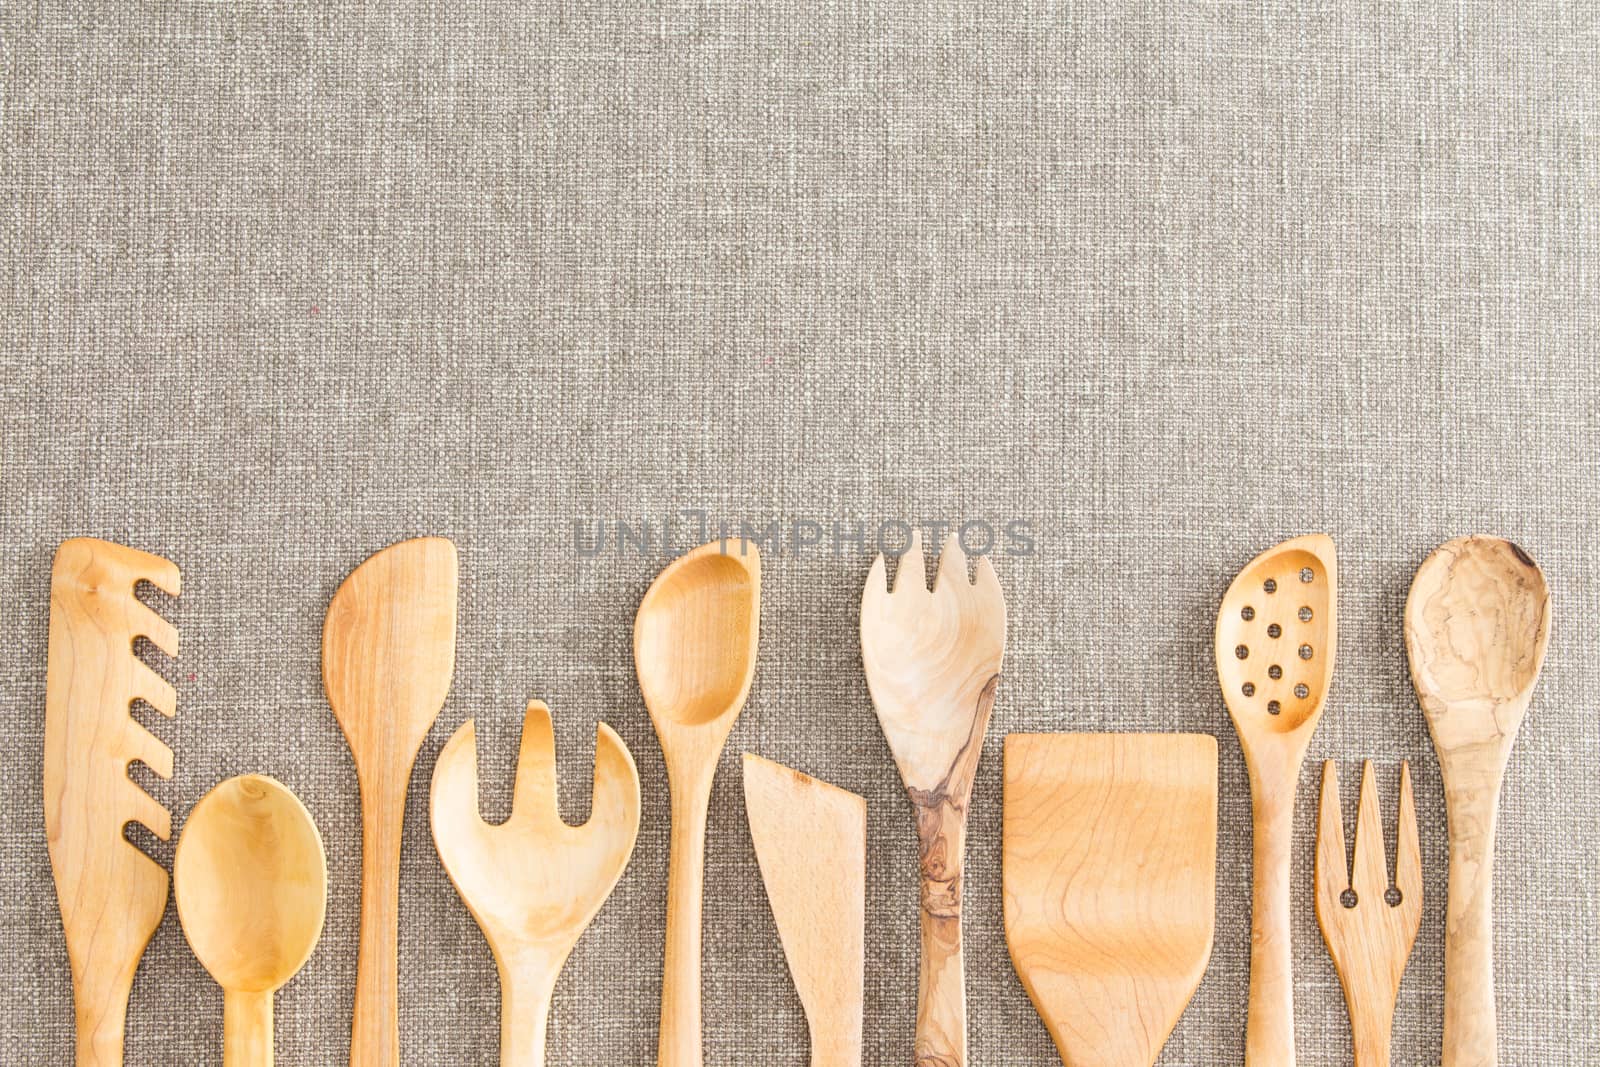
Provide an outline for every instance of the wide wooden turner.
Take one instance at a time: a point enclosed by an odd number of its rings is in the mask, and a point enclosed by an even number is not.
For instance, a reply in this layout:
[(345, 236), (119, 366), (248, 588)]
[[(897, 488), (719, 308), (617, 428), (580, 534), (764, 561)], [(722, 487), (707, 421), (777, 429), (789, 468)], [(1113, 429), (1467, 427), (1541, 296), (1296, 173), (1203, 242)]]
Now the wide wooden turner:
[(1069, 1067), (1150, 1067), (1200, 983), (1210, 955), (1214, 932), (1217, 823), (1217, 745), (1209, 735), (1123, 734), (1012, 734), (1004, 740), (1003, 876), (1004, 922), (1013, 965)]

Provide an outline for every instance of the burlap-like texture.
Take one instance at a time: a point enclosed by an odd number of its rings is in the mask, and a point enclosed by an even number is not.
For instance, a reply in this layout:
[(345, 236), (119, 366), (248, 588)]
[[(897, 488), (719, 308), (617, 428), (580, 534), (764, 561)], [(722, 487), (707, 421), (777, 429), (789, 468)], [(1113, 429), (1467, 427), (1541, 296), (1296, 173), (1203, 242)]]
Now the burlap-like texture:
[[(1407, 678), (1400, 615), (1413, 569), (1444, 538), (1477, 530), (1512, 536), (1546, 568), (1556, 609), (1547, 669), (1507, 775), (1497, 868), (1496, 947), (1503, 1064), (1600, 1062), (1596, 783), (1600, 516), (1600, 33), (1586, 5), (1050, 4), (279, 4), (275, 5), (18, 3), (0, 10), (0, 529), (3, 833), (0, 1017), (9, 1063), (70, 1060), (72, 999), (42, 824), (41, 763), (50, 557), (63, 537), (99, 535), (169, 556), (184, 570), (184, 595), (161, 609), (182, 628), (178, 718), (153, 727), (177, 752), (172, 782), (139, 776), (176, 816), (232, 773), (270, 772), (305, 799), (327, 841), (333, 887), (323, 944), (276, 1004), (279, 1063), (325, 1065), (345, 1060), (355, 973), (359, 832), (355, 772), (319, 682), (320, 626), (336, 584), (371, 551), (416, 533), (449, 535), (463, 557), (455, 685), (413, 777), (403, 862), (400, 1028), (408, 1066), (496, 1062), (499, 995), (489, 951), (439, 865), (426, 824), (426, 786), (439, 746), (460, 721), (478, 718), (488, 814), (505, 815), (521, 707), (536, 695), (555, 709), (564, 815), (584, 816), (596, 720), (612, 723), (638, 757), (645, 813), (633, 864), (562, 974), (552, 1015), (552, 1064), (643, 1065), (654, 1061), (669, 825), (664, 767), (631, 668), (632, 613), (663, 558), (615, 546), (616, 529), (695, 508), (729, 524), (818, 523), (823, 544), (766, 558), (760, 666), (712, 794), (706, 892), (705, 1049), (712, 1064), (802, 1063), (806, 1040), (745, 824), (737, 753), (751, 749), (863, 794), (869, 802), (866, 1063), (910, 1061), (916, 984), (916, 854), (912, 817), (861, 677), (856, 611), (871, 552), (844, 534), (891, 520), (977, 520), (1031, 530), (1033, 552), (996, 559), (1011, 613), (1007, 665), (974, 799), (965, 926), (973, 1064), (1055, 1063), (1051, 1044), (1008, 963), (999, 899), (1001, 737), (1022, 730), (1204, 730), (1221, 740), (1217, 940), (1207, 976), (1160, 1062), (1212, 1066), (1243, 1058), (1251, 841), (1245, 765), (1218, 693), (1209, 639), (1219, 596), (1247, 558), (1285, 536), (1322, 529), (1336, 537), (1342, 572), (1339, 669), (1301, 786), (1294, 886), (1299, 1054), (1307, 1066), (1349, 1063), (1348, 1022), (1310, 907), (1316, 760), (1375, 758), (1390, 820), (1397, 760), (1413, 760), (1428, 887), (1423, 928), (1398, 1001), (1396, 1064), (1438, 1062), (1447, 839), (1438, 767)], [(220, 1063), (221, 999), (169, 912), (139, 971), (130, 1014), (128, 1063)]]

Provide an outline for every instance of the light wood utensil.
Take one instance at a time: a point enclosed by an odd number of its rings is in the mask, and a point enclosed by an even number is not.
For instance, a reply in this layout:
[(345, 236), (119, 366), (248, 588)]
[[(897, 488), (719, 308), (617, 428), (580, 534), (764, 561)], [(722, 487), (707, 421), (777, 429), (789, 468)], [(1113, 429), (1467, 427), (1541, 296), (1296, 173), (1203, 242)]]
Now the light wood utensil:
[(702, 1062), (701, 997), (701, 929), (706, 819), (712, 781), (726, 738), (747, 699), (756, 665), (760, 607), (760, 558), (754, 543), (732, 539), (703, 545), (674, 561), (656, 577), (639, 606), (634, 631), (635, 664), (641, 690), (663, 751), (671, 794), (671, 845), (659, 1049), (661, 1067), (698, 1067)]
[(967, 816), (971, 791), (997, 689), (1005, 642), (1006, 618), (1003, 594), (988, 557), (978, 559), (975, 583), (968, 580), (966, 558), (955, 535), (947, 542), (932, 593), (927, 588), (920, 535), (916, 533), (901, 560), (892, 593), (887, 589), (885, 560), (880, 553), (869, 573), (862, 599), (861, 630), (864, 668), (873, 704), (916, 813), (921, 869), (921, 956), (915, 1062), (928, 1067), (962, 1067), (967, 1051), (961, 923), (962, 883)]
[(1217, 825), (1217, 746), (1210, 735), (1117, 734), (1012, 734), (1005, 739), (1003, 839), (1004, 920), (1009, 949), (1016, 971), (1068, 1067), (1150, 1067), (1203, 978), (1214, 940)]
[(178, 653), (178, 630), (133, 595), (136, 584), (146, 580), (173, 597), (181, 591), (178, 567), (162, 558), (105, 541), (82, 538), (64, 541), (56, 553), (52, 575), (47, 674), (43, 798), (49, 850), (72, 972), (76, 1026), (76, 1063), (81, 1067), (113, 1067), (122, 1064), (126, 1010), (136, 967), (165, 910), (169, 881), (165, 869), (123, 837), (126, 824), (137, 821), (164, 841), (170, 836), (170, 814), (127, 776), (130, 764), (138, 760), (163, 779), (172, 777), (173, 753), (130, 715), (130, 703), (141, 699), (169, 718), (176, 713), (175, 689), (134, 655), (133, 641), (142, 636), (170, 657)]
[(761, 872), (789, 967), (808, 1020), (812, 1067), (859, 1067), (861, 1061), (864, 978), (866, 807), (864, 798), (748, 752), (743, 757), (746, 810)]
[(399, 1063), (397, 946), (399, 867), (406, 792), (415, 757), (448, 693), (454, 666), (458, 567), (455, 546), (445, 538), (429, 537), (397, 543), (368, 558), (344, 580), (329, 605), (323, 635), (323, 676), (326, 695), (351, 749), (358, 775), (362, 807), (363, 843), (361, 931), (351, 1049), (353, 1067), (394, 1067)]
[(557, 807), (555, 749), (549, 708), (541, 701), (530, 701), (526, 710), (511, 818), (499, 825), (487, 825), (480, 816), (475, 723), (470, 719), (457, 729), (440, 754), (433, 773), (431, 796), (432, 832), (442, 863), (494, 952), (501, 983), (501, 1063), (506, 1067), (543, 1067), (550, 1006), (557, 977), (572, 950), (617, 883), (633, 851), (640, 819), (639, 778), (626, 743), (603, 721), (598, 727), (590, 818), (577, 828), (563, 823)]
[(1215, 653), (1222, 692), (1242, 746), (1249, 773), (1254, 832), (1251, 963), (1245, 1062), (1254, 1067), (1292, 1067), (1295, 1061), (1291, 943), (1290, 867), (1295, 793), (1302, 764), (1329, 692), (1336, 644), (1336, 561), (1332, 539), (1320, 534), (1291, 539), (1256, 557), (1245, 567), (1223, 596), (1215, 632)]
[(1499, 795), (1511, 749), (1530, 704), (1548, 646), (1551, 618), (1550, 594), (1542, 572), (1526, 553), (1507, 540), (1473, 535), (1447, 542), (1425, 560), (1413, 580), (1405, 611), (1405, 634), (1412, 679), (1438, 754), (1446, 797), (1450, 852), (1445, 962), (1443, 1067), (1486, 1067), (1497, 1062), (1496, 1010), (1493, 985), (1492, 870)]
[(1392, 1021), (1399, 985), (1420, 926), (1423, 897), (1421, 863), (1409, 765), (1401, 763), (1395, 885), (1391, 887), (1371, 762), (1364, 763), (1360, 793), (1353, 870), (1347, 867), (1336, 763), (1324, 761), (1315, 865), (1316, 913), (1327, 947), (1339, 973), (1351, 1023), (1356, 1067), (1389, 1067)]
[(310, 814), (288, 788), (268, 776), (245, 775), (222, 782), (197, 803), (186, 821), (174, 858), (175, 897), (181, 924), (195, 954), (224, 991), (224, 1064), (228, 1067), (270, 1067), (273, 1063), (273, 995), (303, 967), (319, 939), (324, 919), (327, 888), (326, 861), (322, 841)]

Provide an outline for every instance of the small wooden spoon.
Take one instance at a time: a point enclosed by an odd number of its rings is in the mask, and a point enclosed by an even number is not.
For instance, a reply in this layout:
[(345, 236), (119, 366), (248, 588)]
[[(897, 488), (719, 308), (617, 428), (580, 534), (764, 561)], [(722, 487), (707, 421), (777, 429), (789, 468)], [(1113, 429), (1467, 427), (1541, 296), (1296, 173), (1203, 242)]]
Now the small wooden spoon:
[(248, 774), (221, 783), (198, 802), (190, 814), (175, 852), (174, 871), (176, 904), (184, 932), (201, 963), (224, 990), (224, 1063), (232, 1067), (269, 1067), (273, 1062), (273, 994), (302, 968), (321, 935), (327, 892), (327, 869), (322, 840), (309, 813), (289, 789), (270, 777)]
[(1290, 869), (1296, 784), (1310, 740), (1320, 718), (1331, 682), (1336, 640), (1336, 564), (1333, 541), (1324, 534), (1288, 540), (1251, 560), (1222, 598), (1215, 634), (1215, 655), (1224, 699), (1240, 739), (1250, 778), (1254, 832), (1251, 964), (1245, 1063), (1259, 1067), (1292, 1067), (1295, 1061), (1290, 906)]
[(748, 696), (756, 664), (760, 607), (760, 559), (755, 545), (745, 540), (705, 544), (677, 559), (658, 575), (639, 606), (634, 633), (635, 663), (641, 690), (664, 753), (671, 793), (671, 847), (659, 1047), (660, 1067), (698, 1067), (702, 1062), (701, 1009), (701, 928), (705, 833), (711, 784), (725, 741)]
[(328, 609), (323, 635), (323, 676), (327, 699), (346, 736), (356, 766), (362, 803), (363, 847), (361, 933), (351, 1047), (352, 1067), (392, 1067), (399, 1063), (397, 949), (400, 852), (406, 793), (414, 760), (448, 693), (454, 666), (458, 564), (454, 545), (444, 538), (432, 537), (404, 541), (378, 552), (355, 569), (339, 587)]
[(1413, 580), (1405, 611), (1405, 634), (1412, 679), (1438, 754), (1445, 789), (1450, 848), (1445, 965), (1443, 1067), (1485, 1067), (1497, 1062), (1496, 1012), (1493, 986), (1492, 867), (1499, 795), (1508, 758), (1542, 668), (1550, 634), (1551, 600), (1544, 576), (1532, 559), (1511, 541), (1475, 535), (1446, 542), (1425, 560)]
[(563, 822), (557, 810), (555, 748), (549, 709), (542, 701), (530, 701), (526, 710), (511, 818), (499, 825), (487, 825), (480, 815), (475, 725), (470, 719), (455, 732), (440, 754), (433, 773), (430, 810), (433, 835), (443, 865), (491, 947), (499, 969), (502, 993), (501, 1058), (502, 1067), (543, 1067), (550, 1003), (559, 972), (576, 944), (617, 883), (633, 851), (640, 818), (639, 779), (632, 756), (621, 738), (604, 722), (598, 726), (590, 819), (577, 828)]

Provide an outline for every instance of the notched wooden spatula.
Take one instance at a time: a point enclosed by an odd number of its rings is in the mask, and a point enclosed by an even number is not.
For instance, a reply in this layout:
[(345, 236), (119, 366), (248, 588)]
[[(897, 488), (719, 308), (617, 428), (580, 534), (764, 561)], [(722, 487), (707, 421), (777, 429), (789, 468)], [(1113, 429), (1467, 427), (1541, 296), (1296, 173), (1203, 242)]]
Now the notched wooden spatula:
[(499, 825), (488, 825), (480, 816), (475, 725), (471, 719), (458, 728), (439, 756), (431, 783), (431, 820), (435, 843), (446, 871), (485, 935), (498, 964), (502, 991), (501, 1063), (506, 1067), (541, 1067), (544, 1061), (550, 1002), (557, 976), (573, 948), (615, 886), (632, 855), (640, 819), (639, 779), (631, 753), (618, 735), (602, 721), (598, 728), (590, 819), (580, 827), (565, 825), (557, 809), (554, 736), (548, 707), (538, 700), (527, 705), (511, 818)]
[(123, 837), (126, 824), (137, 821), (163, 840), (170, 838), (171, 815), (127, 776), (131, 762), (140, 761), (163, 779), (173, 775), (173, 752), (130, 716), (131, 703), (141, 699), (169, 718), (176, 713), (175, 689), (135, 656), (132, 643), (142, 636), (171, 657), (178, 653), (178, 631), (133, 595), (137, 582), (147, 581), (174, 597), (180, 592), (179, 570), (166, 559), (112, 543), (87, 538), (68, 540), (59, 547), (53, 567), (47, 677), (43, 799), (49, 848), (73, 978), (79, 1067), (111, 1067), (122, 1064), (126, 1007), (137, 965), (166, 908), (168, 872)]

